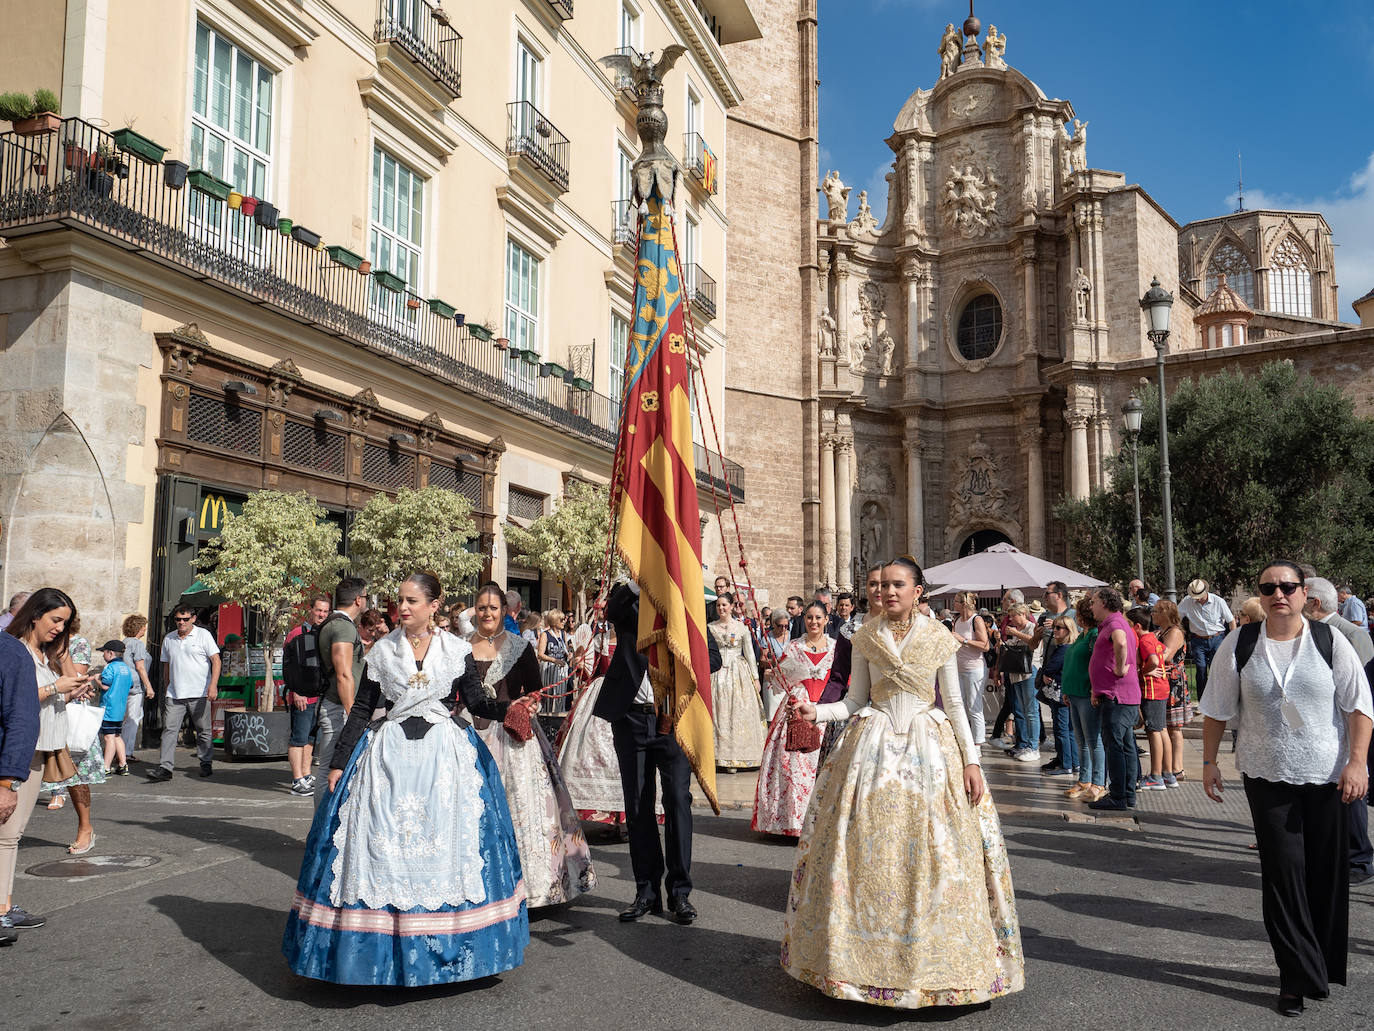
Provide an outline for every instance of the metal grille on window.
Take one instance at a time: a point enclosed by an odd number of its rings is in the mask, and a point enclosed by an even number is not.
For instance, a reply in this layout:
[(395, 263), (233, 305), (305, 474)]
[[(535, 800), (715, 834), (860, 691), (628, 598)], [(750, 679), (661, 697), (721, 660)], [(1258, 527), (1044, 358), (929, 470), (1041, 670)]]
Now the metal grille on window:
[(545, 496), (540, 494), (512, 486), (508, 493), (508, 514), (513, 517), (531, 520), (536, 519), (544, 515), (544, 508)]
[(223, 399), (192, 393), (189, 399), (187, 436), (189, 440), (207, 444), (244, 454), (259, 454), (261, 450), (262, 415), (260, 411), (226, 403)]
[(445, 463), (435, 463), (431, 467), (428, 480), (430, 486), (458, 492), (459, 475), (456, 466)]
[(415, 459), (413, 455), (405, 454), (393, 449), (369, 443), (364, 445), (363, 464), (363, 478), (370, 482), (392, 488), (413, 486), (415, 481)]
[(960, 316), (957, 329), (956, 343), (960, 353), (966, 360), (972, 361), (986, 359), (996, 350), (1002, 331), (1002, 314), (999, 302), (989, 293), (977, 297), (969, 302)]
[(474, 508), (481, 507), (483, 479), (480, 473), (468, 470), (460, 470), (459, 466), (443, 463), (432, 466), (428, 484), (459, 493), (468, 500)]
[(289, 464), (335, 475), (344, 475), (345, 437), (341, 434), (328, 432), (318, 427), (288, 420), (284, 428), (284, 461)]

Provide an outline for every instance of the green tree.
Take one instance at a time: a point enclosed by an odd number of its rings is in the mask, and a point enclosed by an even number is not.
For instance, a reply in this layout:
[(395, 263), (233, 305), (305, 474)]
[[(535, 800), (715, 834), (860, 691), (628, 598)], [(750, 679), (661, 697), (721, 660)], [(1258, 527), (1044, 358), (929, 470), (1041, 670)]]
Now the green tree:
[(394, 499), (382, 493), (375, 494), (355, 517), (349, 532), (349, 547), (356, 572), (367, 580), (369, 589), (387, 600), (396, 600), (403, 579), (417, 571), (433, 572), (448, 593), (456, 590), (465, 581), (481, 572), (482, 558), (464, 547), (478, 535), (468, 499), (452, 491), (433, 486), (420, 489), (401, 488)]
[[(1180, 591), (1191, 578), (1202, 577), (1222, 593), (1255, 580), (1262, 562), (1281, 557), (1312, 564), (1323, 576), (1348, 577), (1365, 588), (1374, 580), (1374, 422), (1356, 416), (1352, 400), (1338, 388), (1297, 373), (1290, 361), (1266, 364), (1256, 376), (1229, 372), (1197, 380), (1183, 379), (1170, 395), (1168, 415), (1176, 578)], [(1108, 581), (1126, 581), (1135, 571), (1130, 444), (1107, 461), (1111, 486), (1083, 501), (1067, 499), (1057, 507), (1075, 567)], [(1139, 447), (1141, 502), (1146, 577), (1158, 590), (1163, 584), (1163, 521), (1159, 477), (1158, 392), (1146, 391)]]
[[(274, 660), (273, 642), (283, 637), (309, 594), (333, 587), (346, 560), (339, 554), (340, 527), (327, 519), (328, 513), (304, 492), (290, 494), (273, 491), (259, 491), (245, 501), (240, 516), (228, 513), (218, 538), (192, 561), (208, 590), (237, 603), (257, 615), (262, 629), (268, 683)], [(272, 711), (276, 692), (263, 690), (257, 699), (259, 711)]]
[[(537, 568), (563, 581), (573, 594), (578, 621), (586, 617), (586, 591), (596, 584), (603, 571), (610, 520), (609, 488), (575, 481), (557, 504), (553, 512), (534, 520), (528, 528), (511, 525), (503, 527), (509, 552), (515, 562)], [(612, 576), (622, 569), (617, 556), (613, 556)]]

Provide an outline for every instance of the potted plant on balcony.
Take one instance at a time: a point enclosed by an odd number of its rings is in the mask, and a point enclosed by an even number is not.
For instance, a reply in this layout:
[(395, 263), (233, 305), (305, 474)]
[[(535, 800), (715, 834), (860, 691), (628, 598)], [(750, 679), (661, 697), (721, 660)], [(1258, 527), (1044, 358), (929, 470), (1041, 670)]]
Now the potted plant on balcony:
[(294, 223), (290, 218), (283, 216), (279, 216), (278, 221), (277, 228), (281, 235), (288, 236), (291, 234)]
[(156, 164), (162, 161), (167, 149), (148, 138), (134, 131), (131, 121), (126, 128), (115, 130), (112, 134), (115, 144), (119, 149), (151, 164)]
[(259, 203), (259, 199), (251, 196), (244, 196), (240, 208), (240, 213), (245, 217), (252, 217), (254, 214)]
[(465, 325), (466, 319), (465, 313), (455, 313), (453, 317), (456, 325), (462, 327)]
[(381, 287), (392, 292), (399, 292), (403, 290), (405, 286), (405, 281), (400, 277), (389, 271), (382, 269), (378, 269), (373, 272), (373, 276)]
[(244, 199), (244, 195), (236, 190), (231, 190), (228, 195), (227, 201), (228, 207), (232, 210), (240, 210)]
[(588, 392), (592, 390), (593, 386), (592, 382), (586, 378), (578, 377), (573, 377), (570, 382), (571, 387), (575, 390), (584, 392)]
[(444, 318), (455, 318), (457, 308), (438, 298), (429, 298), (428, 305), (432, 313), (436, 314)]
[(257, 225), (269, 231), (277, 227), (278, 217), (278, 210), (276, 206), (265, 200), (259, 199), (254, 216)]
[(68, 170), (82, 170), (89, 167), (89, 153), (79, 140), (68, 138), (63, 143), (64, 166)]
[(359, 270), (365, 259), (361, 256), (339, 245), (332, 245), (326, 248), (327, 253), (333, 262), (355, 271)]
[(187, 181), (192, 188), (218, 201), (226, 201), (232, 188), (231, 184), (219, 178), (206, 170), (194, 169), (189, 172)]
[(443, 8), (441, 2), (430, 10), (432, 18), (439, 24), (446, 27), (450, 25), (450, 18), (447, 12)]
[(362, 276), (366, 277), (370, 276), (372, 271), (371, 262), (369, 259), (363, 259), (357, 269), (358, 273)]
[(525, 349), (518, 352), (522, 360), (527, 364), (534, 366), (539, 366), (540, 353), (533, 349)]
[(480, 341), (489, 342), (493, 339), (494, 334), (493, 330), (490, 326), (483, 324), (468, 324), (469, 334)]
[(127, 179), (129, 171), (129, 166), (120, 156), (119, 152), (111, 145), (107, 143), (103, 143), (98, 146), (96, 153), (92, 157), (91, 163), (92, 167), (100, 167), (110, 174), (121, 179)]
[(301, 226), (297, 225), (291, 231), (291, 236), (299, 242), (311, 248), (317, 248), (321, 242), (321, 235)]
[(38, 89), (31, 95), (20, 92), (0, 93), (0, 118), (11, 122), (15, 134), (24, 137), (54, 132), (60, 127), (60, 102), (52, 90)]
[(90, 191), (103, 198), (107, 198), (112, 194), (114, 183), (114, 177), (102, 166), (98, 166), (87, 171), (87, 184)]
[(186, 162), (170, 159), (163, 162), (163, 180), (165, 185), (171, 189), (180, 190), (186, 183), (189, 171), (189, 166)]
[(567, 372), (566, 368), (555, 362), (545, 362), (540, 365), (540, 376), (561, 379), (562, 379)]
[(418, 296), (408, 294), (406, 298), (406, 305), (409, 310), (417, 310), (421, 307), (422, 301)]
[(494, 345), (500, 352), (507, 352), (510, 346), (510, 342), (508, 338), (503, 336), (504, 337), (499, 337), (494, 340)]

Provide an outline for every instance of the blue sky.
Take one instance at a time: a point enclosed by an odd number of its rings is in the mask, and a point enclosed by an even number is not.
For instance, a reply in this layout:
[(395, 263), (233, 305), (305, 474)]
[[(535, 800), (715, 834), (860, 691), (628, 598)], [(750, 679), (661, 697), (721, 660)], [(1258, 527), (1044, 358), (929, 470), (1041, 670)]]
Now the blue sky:
[[(1371, 0), (1213, 2), (1158, 0), (1146, 5), (1060, 0), (977, 0), (977, 16), (1007, 36), (1006, 59), (1050, 96), (1069, 99), (1089, 126), (1087, 154), (1090, 167), (1120, 171), (1147, 190), (1180, 223), (1227, 213), (1235, 208), (1238, 152), (1244, 155), (1245, 206), (1319, 210), (1334, 230), (1342, 320), (1356, 321), (1349, 303), (1374, 287), (1374, 14)], [(940, 70), (936, 51), (945, 23), (963, 24), (968, 5), (955, 0), (822, 0), (820, 14), (820, 172), (836, 167), (846, 183), (869, 192), (874, 214), (882, 221), (892, 153), (883, 142), (904, 99), (917, 88), (931, 88)]]

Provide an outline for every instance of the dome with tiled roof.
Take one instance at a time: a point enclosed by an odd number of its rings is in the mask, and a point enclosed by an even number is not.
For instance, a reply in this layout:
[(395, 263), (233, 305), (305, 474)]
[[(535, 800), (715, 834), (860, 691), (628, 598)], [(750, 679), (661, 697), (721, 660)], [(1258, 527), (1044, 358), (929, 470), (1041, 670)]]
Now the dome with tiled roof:
[(1234, 289), (1228, 285), (1226, 274), (1221, 274), (1216, 287), (1198, 310), (1195, 317), (1200, 318), (1211, 315), (1235, 313), (1254, 314), (1253, 310)]

